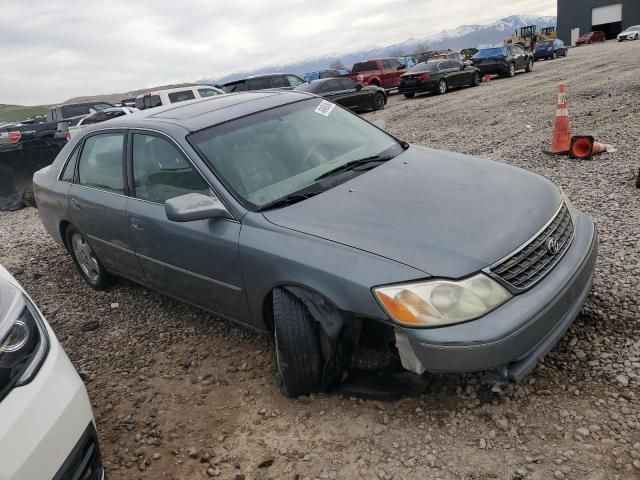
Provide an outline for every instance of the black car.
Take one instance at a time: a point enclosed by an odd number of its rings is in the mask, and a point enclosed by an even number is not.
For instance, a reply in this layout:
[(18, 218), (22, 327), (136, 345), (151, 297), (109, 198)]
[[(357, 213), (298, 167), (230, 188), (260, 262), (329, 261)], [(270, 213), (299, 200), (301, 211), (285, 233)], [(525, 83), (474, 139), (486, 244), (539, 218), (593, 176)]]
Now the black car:
[(474, 66), (478, 68), (483, 75), (488, 74), (496, 74), (511, 77), (515, 76), (516, 71), (521, 70), (528, 72), (532, 72), (534, 63), (533, 54), (524, 50), (520, 45), (507, 45), (482, 49), (472, 57), (472, 62)]
[(270, 89), (274, 89), (291, 90), (299, 85), (303, 84), (305, 81), (296, 75), (290, 74), (269, 74), (250, 77), (246, 79), (229, 82), (222, 86), (222, 90), (226, 93)]
[(355, 110), (362, 110), (367, 109), (380, 110), (384, 108), (386, 104), (387, 98), (384, 88), (373, 85), (364, 86), (352, 80), (345, 78), (330, 78), (315, 80), (309, 83), (305, 83), (295, 88), (297, 90), (316, 94), (325, 98), (344, 107)]
[(432, 92), (436, 92), (440, 94), (445, 94), (449, 89), (470, 86), (478, 86), (481, 81), (481, 76), (480, 71), (476, 68), (454, 60), (433, 60), (417, 64), (401, 76), (398, 91), (404, 94), (406, 98), (411, 98), (417, 93)]

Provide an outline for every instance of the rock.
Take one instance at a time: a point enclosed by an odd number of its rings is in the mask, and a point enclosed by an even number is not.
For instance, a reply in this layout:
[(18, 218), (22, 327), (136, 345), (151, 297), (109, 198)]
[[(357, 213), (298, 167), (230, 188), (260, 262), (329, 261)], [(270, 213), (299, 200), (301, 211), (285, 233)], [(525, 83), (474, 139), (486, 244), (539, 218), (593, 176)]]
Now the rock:
[(487, 443), (485, 439), (484, 438), (480, 438), (479, 443), (479, 448), (482, 449), (486, 449), (487, 445)]
[(508, 420), (503, 417), (501, 418), (496, 419), (495, 424), (495, 425), (498, 429), (503, 431), (507, 431), (509, 427)]
[(624, 387), (627, 387), (629, 384), (629, 379), (624, 375), (617, 375), (615, 379), (618, 383)]
[(558, 480), (562, 480), (565, 478), (565, 474), (561, 471), (560, 470), (556, 470), (553, 474), (554, 478)]
[(196, 458), (199, 456), (197, 448), (193, 447), (191, 447), (187, 450), (188, 456), (195, 459)]
[(578, 428), (575, 432), (583, 438), (589, 437), (588, 436), (590, 435), (590, 431), (586, 428)]

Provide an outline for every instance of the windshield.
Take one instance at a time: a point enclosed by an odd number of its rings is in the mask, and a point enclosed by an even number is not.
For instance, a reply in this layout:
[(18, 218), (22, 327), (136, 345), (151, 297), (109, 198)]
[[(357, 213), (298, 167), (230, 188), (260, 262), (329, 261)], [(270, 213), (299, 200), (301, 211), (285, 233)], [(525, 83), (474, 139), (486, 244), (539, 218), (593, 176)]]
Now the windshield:
[(418, 64), (411, 68), (407, 73), (428, 72), (438, 72), (438, 65), (443, 62), (440, 60), (435, 61), (431, 61)]
[(485, 49), (481, 50), (472, 57), (478, 59), (484, 58), (488, 58), (498, 56), (506, 56), (506, 48), (502, 47), (494, 48)]
[(348, 162), (379, 155), (394, 156), (404, 151), (402, 145), (392, 137), (357, 116), (318, 97), (257, 113), (199, 131), (189, 136), (189, 141), (219, 177), (240, 201), (251, 208), (257, 208), (300, 191), (317, 183), (320, 190), (336, 185), (335, 181), (327, 181), (324, 187), (318, 177)]

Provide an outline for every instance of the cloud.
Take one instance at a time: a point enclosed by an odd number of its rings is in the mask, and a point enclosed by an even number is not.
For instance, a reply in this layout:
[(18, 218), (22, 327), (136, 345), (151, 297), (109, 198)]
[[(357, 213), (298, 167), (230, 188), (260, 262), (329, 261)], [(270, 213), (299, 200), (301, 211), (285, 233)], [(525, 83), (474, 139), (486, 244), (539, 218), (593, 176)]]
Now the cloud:
[(343, 53), (368, 46), (393, 44), (414, 37), (424, 36), (464, 24), (489, 22), (511, 14), (555, 14), (556, 0), (461, 0), (457, 2), (445, 0), (326, 0), (317, 3), (306, 0), (282, 0), (275, 2), (260, 0), (238, 0), (223, 3), (206, 0), (111, 0), (107, 2), (80, 0), (32, 0), (3, 4), (0, 19), (0, 43), (4, 47), (0, 59), (0, 103), (38, 104), (60, 102), (73, 96), (120, 92), (178, 81), (190, 81), (199, 78), (216, 78), (234, 72), (332, 53)]

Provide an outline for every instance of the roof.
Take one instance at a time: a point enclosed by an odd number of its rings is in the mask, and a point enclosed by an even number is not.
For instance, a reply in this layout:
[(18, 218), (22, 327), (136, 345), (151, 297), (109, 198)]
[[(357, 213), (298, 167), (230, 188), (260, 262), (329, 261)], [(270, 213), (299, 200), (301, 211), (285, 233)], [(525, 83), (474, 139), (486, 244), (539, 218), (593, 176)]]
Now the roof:
[(224, 83), (222, 86), (234, 85), (240, 83), (244, 82), (251, 79), (267, 78), (269, 77), (287, 75), (295, 76), (299, 78), (298, 75), (289, 73), (269, 73), (265, 74), (260, 74), (249, 76), (243, 79), (238, 79)]
[(263, 90), (228, 94), (192, 100), (144, 110), (109, 121), (110, 126), (118, 125), (123, 128), (154, 128), (165, 129), (171, 125), (178, 126), (190, 131), (195, 131), (264, 110), (314, 97), (310, 94), (296, 91)]
[(144, 93), (140, 94), (136, 98), (142, 98), (146, 96), (161, 93), (161, 92), (166, 93), (180, 92), (196, 88), (216, 88), (211, 85), (200, 85), (194, 84), (192, 85), (185, 85), (181, 87), (168, 88), (155, 90), (150, 90)]

